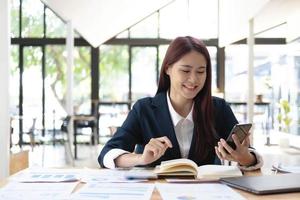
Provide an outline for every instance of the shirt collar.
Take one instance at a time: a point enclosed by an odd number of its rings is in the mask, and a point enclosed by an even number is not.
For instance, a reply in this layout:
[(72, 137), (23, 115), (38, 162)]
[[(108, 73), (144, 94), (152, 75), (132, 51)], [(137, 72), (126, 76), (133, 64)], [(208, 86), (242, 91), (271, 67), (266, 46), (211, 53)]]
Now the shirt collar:
[(179, 122), (181, 120), (188, 120), (192, 122), (193, 124), (193, 112), (194, 104), (193, 102), (192, 108), (186, 118), (183, 117), (176, 112), (170, 100), (169, 93), (168, 91), (167, 93), (167, 101), (169, 109), (170, 114), (173, 122), (173, 125), (176, 126)]

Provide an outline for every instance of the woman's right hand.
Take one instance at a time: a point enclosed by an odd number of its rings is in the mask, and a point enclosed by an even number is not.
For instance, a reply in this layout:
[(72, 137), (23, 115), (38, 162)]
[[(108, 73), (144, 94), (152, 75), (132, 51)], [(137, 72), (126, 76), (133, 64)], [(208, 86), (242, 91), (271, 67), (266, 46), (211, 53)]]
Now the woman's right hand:
[(167, 148), (172, 148), (172, 144), (170, 140), (165, 136), (164, 137), (154, 138), (153, 137), (145, 147), (143, 153), (140, 158), (141, 165), (146, 165), (155, 161), (161, 157), (165, 152)]

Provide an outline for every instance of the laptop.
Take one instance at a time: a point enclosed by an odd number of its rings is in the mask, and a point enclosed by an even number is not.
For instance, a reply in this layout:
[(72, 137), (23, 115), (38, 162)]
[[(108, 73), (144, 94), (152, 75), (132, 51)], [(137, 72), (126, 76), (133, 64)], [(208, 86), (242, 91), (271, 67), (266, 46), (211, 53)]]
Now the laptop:
[(247, 176), (227, 178), (222, 178), (221, 177), (220, 182), (232, 187), (236, 188), (257, 194), (270, 194), (290, 192), (300, 192), (300, 173), (289, 173), (287, 174), (279, 174), (260, 176)]

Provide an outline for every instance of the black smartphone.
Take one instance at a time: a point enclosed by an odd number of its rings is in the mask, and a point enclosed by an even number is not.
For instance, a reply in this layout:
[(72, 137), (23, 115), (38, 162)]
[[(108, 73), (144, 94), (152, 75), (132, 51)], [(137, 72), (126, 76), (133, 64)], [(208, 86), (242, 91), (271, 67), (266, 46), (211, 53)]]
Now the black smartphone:
[(229, 145), (234, 149), (236, 149), (236, 146), (232, 138), (232, 134), (235, 134), (238, 138), (241, 143), (242, 143), (245, 138), (247, 137), (252, 126), (252, 124), (250, 123), (247, 123), (243, 124), (236, 124), (232, 129), (226, 141), (228, 144)]

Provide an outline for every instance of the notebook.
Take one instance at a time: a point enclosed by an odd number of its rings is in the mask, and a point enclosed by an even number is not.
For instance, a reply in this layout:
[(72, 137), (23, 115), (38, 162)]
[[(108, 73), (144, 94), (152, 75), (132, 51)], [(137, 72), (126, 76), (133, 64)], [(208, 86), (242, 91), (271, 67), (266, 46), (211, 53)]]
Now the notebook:
[(239, 189), (251, 192), (257, 194), (272, 194), (277, 193), (294, 192), (299, 191), (300, 193), (300, 173), (291, 173), (289, 174), (279, 174), (260, 176), (248, 176), (228, 178), (222, 178), (221, 177), (220, 182)]

